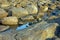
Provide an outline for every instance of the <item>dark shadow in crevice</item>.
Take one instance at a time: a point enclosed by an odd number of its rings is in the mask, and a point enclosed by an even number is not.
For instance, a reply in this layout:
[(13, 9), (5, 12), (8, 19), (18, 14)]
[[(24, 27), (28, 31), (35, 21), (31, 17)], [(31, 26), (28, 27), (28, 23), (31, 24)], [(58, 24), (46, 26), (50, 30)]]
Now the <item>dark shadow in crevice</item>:
[(45, 40), (55, 40), (57, 38), (54, 37), (52, 38), (48, 38)]
[(59, 25), (56, 29), (55, 34), (56, 36), (60, 38), (60, 27)]

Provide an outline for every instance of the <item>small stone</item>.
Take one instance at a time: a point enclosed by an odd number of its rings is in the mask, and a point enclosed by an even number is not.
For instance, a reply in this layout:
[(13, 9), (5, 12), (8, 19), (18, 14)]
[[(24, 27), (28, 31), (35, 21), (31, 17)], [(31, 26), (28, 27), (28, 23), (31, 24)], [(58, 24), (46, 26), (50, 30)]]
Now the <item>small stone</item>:
[(1, 0), (0, 2), (0, 4), (1, 2), (0, 7), (5, 9), (6, 8), (10, 6), (10, 3), (6, 0)]
[(5, 17), (4, 19), (3, 17), (2, 24), (9, 25), (17, 25), (18, 23), (18, 21), (17, 17)]
[(41, 18), (46, 14), (42, 12), (41, 12), (39, 14), (38, 12), (37, 18)]
[(6, 12), (4, 12), (6, 11), (0, 8), (0, 19), (1, 19), (5, 17), (7, 17), (8, 13)]
[(48, 6), (40, 6), (40, 11), (44, 12), (48, 11)]
[(28, 16), (21, 18), (24, 22), (25, 21), (29, 22), (34, 21), (34, 17), (32, 16)]
[(9, 26), (0, 25), (0, 32), (3, 31), (7, 30), (9, 27)]

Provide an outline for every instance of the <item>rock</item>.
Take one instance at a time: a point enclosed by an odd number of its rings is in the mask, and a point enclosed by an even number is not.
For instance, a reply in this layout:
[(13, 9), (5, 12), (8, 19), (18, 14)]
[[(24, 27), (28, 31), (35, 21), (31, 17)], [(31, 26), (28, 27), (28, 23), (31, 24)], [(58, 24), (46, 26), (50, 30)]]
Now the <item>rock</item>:
[(31, 22), (34, 21), (34, 17), (32, 16), (27, 16), (20, 19), (23, 21)]
[(17, 16), (15, 17), (20, 18), (24, 16), (28, 15), (28, 11), (23, 8), (13, 8), (11, 9), (12, 13), (12, 16)]
[(40, 13), (41, 11), (44, 12), (48, 11), (48, 6), (40, 6)]
[(32, 25), (32, 27), (29, 27), (26, 29), (19, 31), (16, 37), (16, 39), (21, 40), (19, 39), (24, 40), (45, 40), (45, 39), (54, 37), (54, 34), (56, 27), (59, 25), (55, 23), (48, 23), (43, 21), (43, 22)]
[(3, 31), (7, 30), (8, 28), (9, 30), (9, 26), (0, 25), (0, 32)]
[(0, 19), (7, 17), (8, 13), (6, 12), (4, 12), (6, 11), (0, 8)]
[[(0, 33), (0, 40), (16, 40), (14, 36), (16, 35), (11, 32), (13, 31), (9, 32), (6, 32)], [(12, 36), (12, 34), (13, 34), (13, 35)]]
[(10, 4), (8, 3), (4, 3), (6, 4), (1, 4), (1, 8), (5, 8), (4, 9), (10, 6)]
[(18, 24), (18, 20), (17, 17), (6, 17), (2, 20), (2, 24), (9, 25), (17, 25)]
[(42, 35), (41, 36), (41, 40), (44, 40), (45, 37), (45, 39), (48, 38), (53, 38), (55, 36), (56, 26), (59, 24), (55, 23), (54, 24), (50, 26), (50, 27), (43, 31)]
[(54, 4), (50, 4), (52, 5), (48, 7), (52, 9), (52, 10), (56, 9), (56, 5)]
[(27, 6), (28, 2), (27, 4), (27, 1), (21, 1), (21, 3), (16, 5), (18, 7), (23, 7)]
[(49, 20), (59, 18), (56, 16), (52, 16), (48, 18)]
[(1, 3), (0, 7), (5, 9), (6, 8), (10, 6), (10, 3), (6, 0), (1, 0), (0, 3)]
[(38, 9), (35, 5), (31, 4), (32, 5), (27, 5), (26, 9), (29, 13), (30, 14), (37, 14), (38, 10)]
[(58, 25), (57, 23), (49, 23), (42, 21), (42, 22), (32, 25), (29, 27), (23, 30), (17, 32), (11, 31), (13, 32), (9, 31), (11, 32), (8, 31), (3, 33), (0, 33), (1, 37), (0, 35), (0, 39), (4, 38), (2, 39), (7, 40), (21, 40), (19, 39), (24, 40), (45, 40), (45, 39), (54, 37), (54, 33), (56, 28)]
[(37, 18), (41, 18), (46, 14), (42, 12), (41, 12), (39, 14), (38, 12)]
[(39, 6), (45, 3), (51, 3), (51, 1), (49, 0), (39, 0), (38, 3)]

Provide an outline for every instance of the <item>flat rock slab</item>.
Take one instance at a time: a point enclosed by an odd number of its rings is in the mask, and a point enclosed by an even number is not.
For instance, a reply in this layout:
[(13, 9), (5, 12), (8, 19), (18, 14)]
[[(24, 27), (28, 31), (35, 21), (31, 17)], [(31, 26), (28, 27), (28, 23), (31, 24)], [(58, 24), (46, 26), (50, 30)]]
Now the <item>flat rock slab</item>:
[[(58, 24), (55, 23), (40, 22), (40, 23), (35, 24), (23, 30), (15, 31), (15, 30), (9, 30), (10, 31), (2, 32), (2, 33), (0, 33), (1, 36), (0, 38), (1, 40), (4, 39), (4, 40), (45, 40), (46, 38), (51, 38), (54, 37), (54, 32), (55, 32), (55, 30), (58, 25)], [(53, 29), (51, 29), (52, 27)], [(44, 36), (44, 35), (46, 35)], [(44, 38), (43, 38), (44, 37)]]

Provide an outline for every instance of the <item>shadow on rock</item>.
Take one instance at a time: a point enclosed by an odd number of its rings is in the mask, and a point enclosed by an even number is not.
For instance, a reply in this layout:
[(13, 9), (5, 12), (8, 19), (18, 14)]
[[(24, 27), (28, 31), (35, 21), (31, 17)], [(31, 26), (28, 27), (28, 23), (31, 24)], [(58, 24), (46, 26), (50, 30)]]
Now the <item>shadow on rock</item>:
[(55, 34), (56, 36), (60, 38), (60, 27), (59, 25), (56, 29)]

